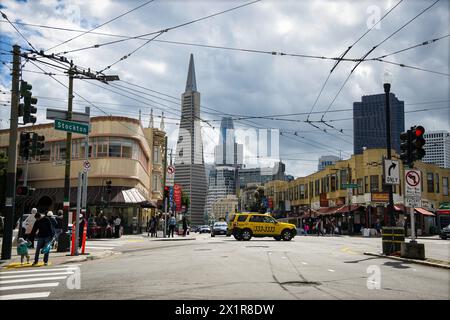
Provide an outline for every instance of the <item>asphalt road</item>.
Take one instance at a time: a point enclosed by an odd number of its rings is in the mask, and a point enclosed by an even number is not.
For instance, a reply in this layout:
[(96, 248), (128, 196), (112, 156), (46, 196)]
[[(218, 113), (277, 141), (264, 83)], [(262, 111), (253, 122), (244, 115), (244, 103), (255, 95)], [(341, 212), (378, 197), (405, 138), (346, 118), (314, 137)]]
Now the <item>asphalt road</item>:
[[(53, 288), (49, 299), (192, 299), (196, 300), (221, 299), (423, 299), (450, 299), (449, 270), (375, 257), (365, 256), (362, 252), (381, 250), (381, 240), (343, 237), (296, 237), (292, 242), (276, 241), (270, 238), (254, 239), (248, 242), (238, 242), (232, 238), (220, 237), (211, 238), (208, 234), (196, 235), (196, 240), (167, 242), (148, 240), (124, 247), (123, 253), (104, 259), (80, 264), (81, 288), (70, 290), (63, 284)], [(450, 241), (424, 240), (428, 249), (448, 259)]]

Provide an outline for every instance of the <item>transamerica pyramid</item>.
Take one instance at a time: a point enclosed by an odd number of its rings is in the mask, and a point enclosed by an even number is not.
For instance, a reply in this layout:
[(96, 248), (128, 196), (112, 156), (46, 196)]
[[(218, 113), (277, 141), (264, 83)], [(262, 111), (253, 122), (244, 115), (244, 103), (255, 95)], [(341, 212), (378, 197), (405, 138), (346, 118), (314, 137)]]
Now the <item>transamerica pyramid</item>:
[(179, 137), (177, 143), (175, 161), (175, 184), (181, 185), (184, 194), (189, 196), (189, 202), (188, 214), (192, 225), (201, 225), (205, 223), (204, 219), (207, 188), (206, 175), (203, 154), (203, 147), (201, 131), (200, 112), (200, 94), (197, 90), (193, 55), (191, 53), (185, 91), (182, 95), (181, 104), (181, 117), (179, 131)]

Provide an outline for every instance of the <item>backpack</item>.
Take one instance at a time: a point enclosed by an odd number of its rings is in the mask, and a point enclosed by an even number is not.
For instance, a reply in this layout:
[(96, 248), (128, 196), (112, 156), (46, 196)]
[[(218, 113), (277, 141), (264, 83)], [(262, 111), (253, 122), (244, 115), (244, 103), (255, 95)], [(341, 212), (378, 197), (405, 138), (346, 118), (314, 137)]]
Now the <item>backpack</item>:
[(23, 243), (18, 246), (17, 247), (17, 254), (20, 255), (27, 255), (28, 253), (28, 248), (27, 243)]

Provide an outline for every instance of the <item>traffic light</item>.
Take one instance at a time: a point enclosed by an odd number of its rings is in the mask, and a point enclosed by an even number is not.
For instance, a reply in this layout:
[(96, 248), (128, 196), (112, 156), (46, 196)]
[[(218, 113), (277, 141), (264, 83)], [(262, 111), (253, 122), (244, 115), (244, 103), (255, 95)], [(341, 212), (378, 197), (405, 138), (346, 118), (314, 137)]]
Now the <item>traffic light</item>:
[(426, 152), (423, 148), (426, 142), (423, 136), (425, 132), (425, 129), (421, 126), (415, 126), (411, 128), (412, 135), (411, 142), (411, 151), (412, 161), (420, 160), (424, 157)]
[(400, 158), (404, 165), (407, 166), (411, 167), (412, 166), (411, 147), (411, 138), (412, 138), (411, 134), (412, 134), (411, 130), (408, 130), (408, 131), (401, 133), (400, 137), (401, 141), (400, 148), (401, 151)]
[(39, 155), (39, 156), (43, 154), (43, 152), (45, 137), (43, 136), (38, 135), (37, 133), (33, 133), (31, 151), (31, 157), (35, 157), (35, 156)]
[(28, 160), (30, 156), (31, 142), (31, 134), (28, 132), (22, 132), (20, 135), (19, 155), (26, 160)]
[(165, 186), (164, 189), (164, 198), (162, 199), (169, 198), (170, 194), (170, 188), (167, 186)]
[(106, 192), (109, 194), (111, 194), (112, 190), (112, 186), (110, 185), (112, 185), (112, 181), (111, 180), (107, 180), (106, 183)]
[(21, 196), (30, 196), (34, 194), (35, 188), (27, 187), (29, 186), (19, 185), (16, 189), (16, 195)]
[[(23, 124), (32, 123), (34, 124), (36, 121), (36, 117), (33, 115), (37, 112), (37, 108), (33, 105), (37, 103), (37, 98), (33, 97), (32, 96), (32, 91), (31, 93), (32, 86), (25, 81), (22, 81), (21, 84), (20, 91), (20, 95), (24, 98), (23, 111), (22, 113), (23, 117)], [(19, 106), (19, 115), (22, 111), (20, 105)]]

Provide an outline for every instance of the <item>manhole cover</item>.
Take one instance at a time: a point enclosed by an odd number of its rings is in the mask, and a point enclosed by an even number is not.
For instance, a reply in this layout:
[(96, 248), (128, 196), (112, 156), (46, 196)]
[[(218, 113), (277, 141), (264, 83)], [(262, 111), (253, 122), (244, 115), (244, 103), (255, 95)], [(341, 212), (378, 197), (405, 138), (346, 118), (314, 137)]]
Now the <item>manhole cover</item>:
[(294, 286), (313, 286), (320, 285), (320, 283), (318, 282), (300, 281), (290, 281), (286, 282), (280, 283), (281, 285)]

